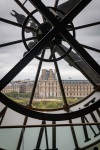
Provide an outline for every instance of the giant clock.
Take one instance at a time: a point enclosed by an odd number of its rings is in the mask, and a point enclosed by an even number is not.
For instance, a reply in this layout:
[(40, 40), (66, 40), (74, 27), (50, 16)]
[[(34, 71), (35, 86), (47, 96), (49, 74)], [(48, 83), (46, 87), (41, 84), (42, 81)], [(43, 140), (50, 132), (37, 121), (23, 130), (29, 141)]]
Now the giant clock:
[[(92, 22), (91, 19), (86, 24), (75, 26), (74, 20), (78, 18), (78, 16), (85, 13), (84, 10), (92, 8), (92, 6), (96, 6), (100, 3), (98, 1), (86, 0), (75, 0), (63, 1), (55, 0), (52, 6), (47, 6), (46, 0), (40, 1), (42, 0), (30, 0), (23, 2), (19, 0), (12, 0), (13, 4), (22, 10), (26, 15), (26, 16), (17, 12), (17, 11), (12, 8), (11, 17), (15, 19), (16, 18), (17, 22), (12, 21), (1, 16), (0, 21), (1, 25), (6, 23), (7, 27), (7, 31), (11, 30), (11, 27), (20, 28), (21, 30), (21, 39), (9, 42), (8, 43), (6, 38), (4, 39), (5, 43), (0, 43), (0, 51), (2, 55), (4, 49), (8, 49), (9, 53), (13, 51), (12, 50), (11, 45), (13, 48), (20, 43), (22, 44), (24, 50), (23, 54), (18, 62), (1, 78), (0, 83), (0, 88), (1, 114), (0, 112), (1, 120), (1, 125), (3, 126), (8, 118), (12, 117), (15, 124), (18, 125), (17, 121), (15, 118), (20, 115), (22, 117), (21, 124), (28, 125), (28, 121), (34, 124), (36, 119), (42, 120), (42, 125), (41, 130), (37, 129), (37, 133), (32, 131), (31, 136), (35, 133), (37, 136), (31, 138), (35, 139), (34, 147), (30, 144), (29, 148), (25, 143), (24, 148), (29, 149), (66, 149), (67, 147), (72, 150), (75, 149), (95, 149), (100, 147), (100, 70), (99, 61), (96, 60), (100, 52), (98, 48), (81, 43), (81, 40), (77, 38), (77, 31), (82, 29), (81, 35), (82, 37), (82, 31), (86, 33), (86, 40), (90, 40), (86, 31), (87, 31), (91, 28), (98, 31), (99, 36), (99, 29), (98, 27), (100, 23), (99, 21)], [(32, 101), (34, 101), (34, 95), (43, 63), (47, 63), (48, 67), (51, 62), (54, 66), (56, 71), (63, 100), (63, 104), (61, 108), (50, 109), (32, 108)], [(88, 96), (77, 103), (71, 105), (67, 103), (66, 96), (64, 90), (59, 67), (60, 63), (62, 60), (67, 63), (72, 67), (81, 72), (91, 83), (94, 87), (94, 91)], [(29, 102), (26, 106), (20, 104), (15, 102), (9, 98), (2, 94), (2, 90), (31, 62), (37, 60), (38, 60), (37, 70), (34, 83), (33, 88)], [(27, 139), (30, 132), (29, 128), (24, 126), (18, 134), (18, 139), (17, 145), (15, 149), (21, 149), (22, 147), (23, 139)], [(4, 145), (2, 141), (0, 145), (1, 149), (12, 148), (8, 145)], [(65, 137), (66, 140), (61, 142), (61, 135)], [(14, 119), (13, 115), (9, 117), (9, 112), (12, 112), (14, 115)], [(10, 56), (8, 63), (14, 57)], [(50, 137), (52, 140), (52, 145), (49, 141)], [(2, 133), (1, 142), (3, 137), (6, 138)], [(60, 126), (63, 122), (64, 126)], [(42, 144), (44, 140), (46, 144)], [(6, 125), (10, 126), (8, 122)], [(84, 14), (83, 17), (87, 17)], [(16, 56), (17, 52), (14, 52)], [(63, 147), (60, 147), (62, 143)], [(49, 120), (50, 124), (48, 125)], [(4, 33), (6, 32), (4, 29)], [(93, 52), (91, 55), (91, 51)], [(37, 121), (40, 123), (41, 121)]]

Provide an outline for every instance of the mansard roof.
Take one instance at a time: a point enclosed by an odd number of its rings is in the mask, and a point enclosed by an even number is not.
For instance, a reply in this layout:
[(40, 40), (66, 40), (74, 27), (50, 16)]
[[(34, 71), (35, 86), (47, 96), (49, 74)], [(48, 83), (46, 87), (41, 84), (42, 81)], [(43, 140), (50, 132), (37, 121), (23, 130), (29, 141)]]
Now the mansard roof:
[(91, 83), (87, 80), (62, 80), (63, 84), (65, 83), (66, 85), (66, 83), (69, 84), (89, 84)]

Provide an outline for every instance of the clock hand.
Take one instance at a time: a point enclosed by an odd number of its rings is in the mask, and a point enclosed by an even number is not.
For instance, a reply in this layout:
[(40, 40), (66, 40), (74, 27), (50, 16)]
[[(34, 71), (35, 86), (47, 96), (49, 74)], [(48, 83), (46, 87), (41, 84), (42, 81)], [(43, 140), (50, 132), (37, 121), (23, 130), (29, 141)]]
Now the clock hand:
[[(84, 75), (95, 87), (98, 83), (99, 85), (100, 79), (95, 73), (83, 60), (78, 54), (72, 51), (65, 57), (64, 58), (64, 59), (70, 66), (76, 68), (74, 69), (80, 70), (83, 75)], [(67, 54), (68, 48), (66, 47), (62, 44), (58, 46), (56, 46), (55, 51), (61, 56), (65, 54), (66, 52)]]
[(42, 50), (47, 43), (47, 41), (53, 40), (51, 39), (53, 38), (55, 34), (55, 30), (53, 28), (51, 32), (49, 32), (42, 40), (41, 39), (39, 43), (35, 45), (35, 47), (31, 49), (29, 53), (22, 59), (7, 73), (0, 81), (0, 92), (15, 76), (31, 61), (41, 50), (41, 48)]
[[(39, 44), (36, 45), (26, 56), (27, 57), (25, 57), (13, 68), (5, 75), (6, 76), (2, 78), (0, 84), (1, 84), (0, 86), (0, 90), (2, 90), (16, 75), (31, 61), (40, 51), (46, 44), (46, 41), (49, 41), (53, 38), (58, 31), (55, 31), (59, 29), (59, 30), (63, 35), (65, 38), (66, 40), (67, 36), (66, 34), (64, 36), (64, 32), (66, 33), (66, 31), (67, 33), (66, 28), (63, 32), (61, 27), (63, 27), (62, 24), (66, 19), (67, 17), (66, 15), (65, 18), (60, 22), (58, 22), (52, 13), (44, 6), (42, 2), (34, 1), (34, 2), (37, 8), (38, 4), (39, 5), (43, 7), (40, 7), (40, 10), (45, 17), (45, 14), (47, 18), (48, 16), (48, 21), (49, 19), (51, 23), (52, 22), (56, 28), (55, 30), (55, 28), (47, 34), (48, 35), (44, 37)], [(83, 8), (84, 6), (85, 8), (85, 4), (86, 5), (92, 0), (87, 0), (89, 1), (84, 1), (83, 6), (82, 8), (80, 5), (78, 5), (80, 9), (79, 10), (79, 11), (76, 11), (76, 10), (77, 8), (76, 6), (75, 9), (72, 10), (74, 10), (71, 15), (74, 16), (78, 14)], [(70, 14), (69, 13), (70, 18), (69, 16), (70, 19), (67, 20), (70, 20), (71, 18)], [(75, 11), (78, 12), (76, 14)], [(80, 3), (83, 2), (82, 0)], [(46, 14), (47, 13), (49, 14)], [(72, 15), (73, 14), (75, 15)], [(48, 40), (47, 39), (48, 37)]]
[[(60, 26), (60, 25), (56, 17), (50, 12), (48, 8), (46, 8), (46, 6), (40, 1), (33, 0), (29, 0), (42, 14), (54, 27), (56, 27), (57, 30), (59, 28), (59, 32), (61, 29), (60, 28), (63, 28), (61, 27)], [(79, 0), (76, 4), (75, 2), (75, 6), (73, 6), (73, 7), (71, 11), (71, 12), (68, 13), (65, 17), (62, 22), (62, 24), (67, 21), (67, 23), (70, 23), (73, 19), (74, 18), (91, 2), (91, 0), (83, 0), (85, 1), (82, 0), (80, 2)], [(15, 0), (17, 1), (19, 0)]]

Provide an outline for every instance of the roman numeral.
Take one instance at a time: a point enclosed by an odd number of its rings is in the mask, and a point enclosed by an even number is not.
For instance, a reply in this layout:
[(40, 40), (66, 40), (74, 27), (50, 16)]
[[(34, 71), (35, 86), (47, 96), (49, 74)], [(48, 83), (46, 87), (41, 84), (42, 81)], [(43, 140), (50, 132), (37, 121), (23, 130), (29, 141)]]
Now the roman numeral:
[(1, 120), (0, 121), (0, 125), (1, 125), (5, 115), (7, 108), (8, 107), (4, 107), (2, 111), (0, 112), (0, 116)]
[[(100, 127), (97, 125), (99, 124), (93, 126), (96, 128), (94, 129), (92, 125), (83, 125), (83, 130), (85, 138), (85, 142), (87, 142), (92, 139), (90, 137), (89, 134), (88, 128), (89, 126), (91, 130), (94, 135), (94, 137), (98, 137), (96, 136), (100, 135)], [(90, 115), (90, 116), (95, 123), (98, 123), (98, 121), (95, 114), (93, 113), (95, 112), (91, 112)], [(81, 117), (82, 124), (83, 123), (89, 123), (89, 119), (85, 116)], [(97, 115), (100, 117), (100, 110), (98, 110), (100, 109), (96, 110)], [(97, 129), (98, 129), (98, 133), (97, 134)], [(96, 130), (95, 130), (95, 129), (96, 129)]]
[(84, 105), (84, 107), (88, 106), (92, 103), (94, 103), (96, 98), (94, 97), (93, 99)]
[[(17, 146), (17, 149), (15, 150), (19, 150), (21, 146), (23, 139), (25, 131), (25, 128), (22, 128), (19, 139)], [(24, 119), (23, 125), (26, 125), (27, 123), (28, 117), (26, 115)]]
[[(76, 136), (75, 130), (73, 126), (70, 126), (73, 139), (75, 146), (75, 150), (78, 150), (79, 149), (78, 142)], [(72, 123), (72, 120), (69, 120), (69, 123)]]
[[(43, 133), (45, 133), (46, 147), (46, 149), (44, 150), (58, 150), (58, 148), (56, 148), (56, 128), (54, 125), (52, 128), (52, 148), (53, 149), (49, 148), (48, 137), (47, 131), (47, 127), (44, 127), (44, 126), (40, 128), (40, 130), (37, 142), (36, 147), (37, 148), (33, 150), (42, 150), (40, 148), (43, 136)], [(42, 123), (42, 125), (45, 125), (46, 123), (47, 122), (43, 120)], [(53, 121), (52, 124), (55, 124), (57, 122)]]
[[(58, 150), (58, 148), (56, 148), (56, 126), (53, 126), (52, 129), (52, 149), (49, 150)], [(56, 122), (54, 121), (51, 123), (56, 124)]]

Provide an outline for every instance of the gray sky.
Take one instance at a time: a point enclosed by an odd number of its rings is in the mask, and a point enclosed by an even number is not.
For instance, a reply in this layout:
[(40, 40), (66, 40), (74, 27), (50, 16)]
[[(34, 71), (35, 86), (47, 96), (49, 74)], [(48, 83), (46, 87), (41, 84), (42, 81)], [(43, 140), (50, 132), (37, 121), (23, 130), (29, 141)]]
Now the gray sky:
[[(1, 48), (0, 49), (0, 79), (23, 57), (23, 53), (25, 52), (25, 48), (23, 44), (23, 43), (19, 44), (16, 44), (14, 45)], [(94, 22), (99, 21), (100, 7), (100, 1), (98, 0), (92, 0), (92, 2), (73, 20), (74, 26), (78, 26)], [(87, 28), (86, 28), (82, 30), (77, 30), (76, 33), (76, 38), (80, 43), (93, 47), (100, 49), (100, 26), (93, 26), (95, 27)], [(0, 44), (12, 41), (21, 39), (21, 28), (10, 25), (6, 23), (0, 22)], [(15, 2), (14, 0), (9, 0), (11, 1), (5, 0), (1, 1), (0, 2), (0, 17), (3, 18), (8, 19), (12, 21), (16, 22), (16, 19), (10, 15), (11, 10), (15, 10), (20, 13), (26, 15), (22, 10)], [(60, 71), (61, 73), (62, 79), (67, 79), (70, 77), (73, 79), (85, 79), (85, 77), (77, 70), (72, 67), (69, 66), (64, 60), (58, 62)], [(31, 80), (35, 80), (34, 79), (38, 64), (39, 63), (38, 60), (34, 59), (33, 61), (28, 64), (28, 66), (23, 69), (16, 77), (14, 80), (21, 79), (26, 79), (30, 78)], [(100, 64), (100, 54), (92, 52), (93, 51), (87, 51), (89, 52), (91, 56), (93, 56), (96, 61)], [(54, 64), (52, 63), (43, 63), (42, 69), (46, 68), (47, 69), (54, 69)], [(41, 0), (48, 6), (53, 6), (54, 2), (54, 0)], [(26, 8), (31, 12), (33, 9), (33, 7), (28, 1), (25, 5)], [(65, 2), (65, 0), (60, 0), (59, 3), (59, 4)], [(19, 0), (23, 3), (25, 1), (23, 0)], [(40, 19), (38, 15), (36, 19)]]

